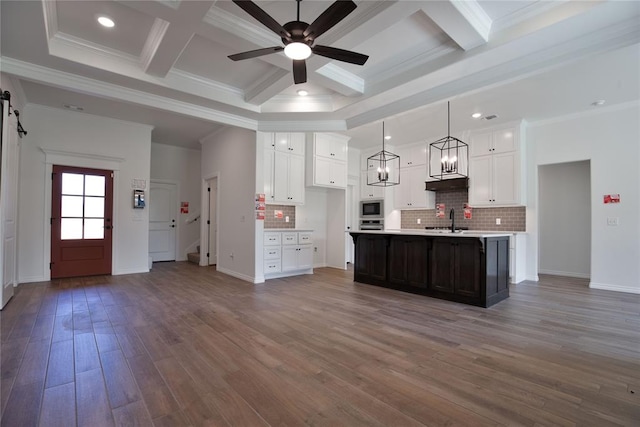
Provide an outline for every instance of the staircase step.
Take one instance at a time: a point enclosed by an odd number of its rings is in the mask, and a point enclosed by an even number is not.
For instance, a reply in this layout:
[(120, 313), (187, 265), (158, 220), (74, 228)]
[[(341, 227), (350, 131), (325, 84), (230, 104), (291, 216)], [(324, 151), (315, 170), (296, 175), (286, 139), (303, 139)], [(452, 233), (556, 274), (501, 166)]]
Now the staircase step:
[(199, 265), (200, 259), (200, 254), (198, 253), (188, 253), (187, 256), (188, 261)]

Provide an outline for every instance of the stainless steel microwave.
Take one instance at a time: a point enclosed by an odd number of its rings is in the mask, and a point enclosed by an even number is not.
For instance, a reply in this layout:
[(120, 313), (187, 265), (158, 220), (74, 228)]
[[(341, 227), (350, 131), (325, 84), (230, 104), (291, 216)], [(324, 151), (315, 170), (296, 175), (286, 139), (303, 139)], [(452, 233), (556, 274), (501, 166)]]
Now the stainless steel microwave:
[(370, 200), (368, 201), (360, 201), (360, 218), (365, 219), (384, 219), (384, 200)]

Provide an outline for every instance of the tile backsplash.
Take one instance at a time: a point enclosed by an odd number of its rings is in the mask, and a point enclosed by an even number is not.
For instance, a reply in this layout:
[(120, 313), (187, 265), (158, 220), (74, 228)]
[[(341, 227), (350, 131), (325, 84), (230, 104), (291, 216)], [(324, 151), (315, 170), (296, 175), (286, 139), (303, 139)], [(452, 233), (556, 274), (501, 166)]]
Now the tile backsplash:
[[(279, 205), (267, 204), (265, 216), (264, 229), (287, 228), (295, 229), (296, 214), (296, 210), (295, 206)], [(282, 211), (282, 218), (276, 218), (275, 213), (277, 211)], [(287, 215), (289, 218), (289, 222), (286, 222)]]
[[(401, 229), (423, 229), (427, 226), (446, 227), (451, 225), (449, 214), (450, 209), (454, 209), (456, 227), (467, 227), (472, 230), (497, 231), (526, 231), (526, 207), (518, 207), (472, 208), (472, 219), (464, 219), (464, 205), (468, 200), (468, 190), (456, 190), (452, 191), (442, 191), (436, 192), (436, 204), (445, 203), (445, 218), (436, 218), (436, 209), (414, 210), (401, 210)], [(501, 225), (496, 225), (496, 218), (501, 218)], [(417, 224), (417, 219), (421, 219), (421, 224)]]

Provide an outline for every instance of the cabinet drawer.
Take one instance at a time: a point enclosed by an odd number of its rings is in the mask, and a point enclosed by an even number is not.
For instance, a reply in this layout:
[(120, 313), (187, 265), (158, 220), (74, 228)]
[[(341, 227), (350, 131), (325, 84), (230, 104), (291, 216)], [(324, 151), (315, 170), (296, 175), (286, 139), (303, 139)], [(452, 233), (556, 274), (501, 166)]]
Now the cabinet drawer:
[(312, 242), (312, 233), (310, 232), (299, 232), (298, 235), (298, 244), (311, 244)]
[(277, 260), (264, 261), (264, 274), (277, 273), (281, 272), (281, 262), (279, 259)]
[(265, 233), (264, 234), (264, 246), (272, 246), (276, 245), (277, 246), (281, 245), (281, 233), (277, 232), (267, 232)]
[(296, 232), (283, 232), (282, 235), (282, 245), (293, 245), (298, 244), (298, 237)]
[(269, 260), (273, 260), (280, 259), (281, 257), (281, 247), (277, 247), (273, 246), (275, 247), (265, 247), (264, 250), (263, 258), (265, 261)]

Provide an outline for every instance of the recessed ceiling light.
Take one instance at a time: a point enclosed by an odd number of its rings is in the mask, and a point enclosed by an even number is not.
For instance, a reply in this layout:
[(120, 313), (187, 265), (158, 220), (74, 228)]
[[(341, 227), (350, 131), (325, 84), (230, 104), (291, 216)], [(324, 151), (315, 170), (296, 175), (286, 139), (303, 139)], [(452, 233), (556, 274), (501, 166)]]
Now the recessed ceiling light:
[(308, 95), (308, 91), (304, 90), (298, 90), (297, 93), (299, 96), (306, 96)]
[(606, 101), (604, 100), (598, 100), (591, 103), (592, 106), (597, 107), (604, 105)]
[(115, 25), (114, 21), (110, 18), (106, 16), (102, 15), (97, 18), (97, 20), (101, 25), (105, 27), (110, 28), (114, 27)]
[(385, 140), (389, 140), (392, 138), (390, 137), (392, 136), (388, 135), (384, 137)]
[(482, 115), (482, 113), (476, 112), (478, 113), (473, 113), (471, 116), (472, 118), (477, 119), (481, 117)]
[(76, 111), (83, 111), (83, 107), (78, 106), (70, 104), (66, 104), (65, 103), (64, 108)]

